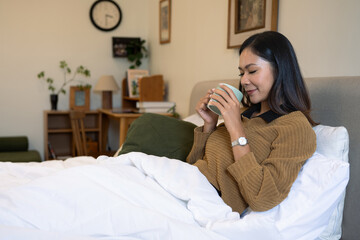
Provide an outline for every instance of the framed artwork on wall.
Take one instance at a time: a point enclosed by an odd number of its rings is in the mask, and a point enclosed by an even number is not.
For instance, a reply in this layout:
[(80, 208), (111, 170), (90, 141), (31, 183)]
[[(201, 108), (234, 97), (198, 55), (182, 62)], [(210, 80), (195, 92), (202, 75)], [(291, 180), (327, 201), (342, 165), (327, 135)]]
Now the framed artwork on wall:
[(140, 38), (124, 37), (113, 37), (112, 40), (112, 47), (113, 57), (117, 58), (118, 57), (127, 57), (128, 55), (126, 47), (132, 42), (136, 42), (140, 43)]
[(242, 45), (243, 41), (252, 35), (259, 32), (268, 31), (277, 31), (278, 7), (278, 0), (228, 0), (228, 25), (227, 48), (238, 48)]
[(70, 109), (73, 110), (86, 110), (84, 111), (90, 110), (90, 88), (82, 88), (74, 86), (71, 86), (70, 89), (70, 103), (69, 101)]
[(160, 44), (169, 43), (170, 43), (171, 31), (171, 0), (160, 0), (159, 7), (159, 32)]

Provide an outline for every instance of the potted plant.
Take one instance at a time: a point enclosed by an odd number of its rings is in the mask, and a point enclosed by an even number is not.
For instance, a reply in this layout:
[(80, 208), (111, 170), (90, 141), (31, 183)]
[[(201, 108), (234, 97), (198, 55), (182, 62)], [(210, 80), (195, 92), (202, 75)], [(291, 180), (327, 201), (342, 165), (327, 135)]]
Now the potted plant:
[(134, 69), (138, 67), (142, 64), (142, 58), (147, 57), (148, 55), (148, 51), (146, 47), (144, 45), (146, 40), (141, 40), (140, 38), (140, 41), (131, 41), (127, 44), (126, 49), (127, 55), (127, 59), (131, 62), (130, 69)]
[(90, 84), (82, 84), (82, 81), (76, 80), (76, 77), (79, 73), (79, 75), (83, 75), (85, 77), (90, 77), (90, 70), (89, 70), (81, 65), (77, 67), (76, 71), (73, 74), (69, 79), (69, 75), (71, 75), (72, 71), (71, 69), (66, 62), (67, 61), (60, 61), (60, 68), (61, 68), (63, 72), (64, 78), (62, 85), (57, 89), (54, 84), (54, 80), (53, 79), (48, 77), (47, 79), (45, 76), (45, 72), (43, 71), (41, 72), (37, 75), (38, 79), (46, 81), (46, 82), (51, 93), (50, 97), (51, 103), (51, 109), (53, 110), (57, 110), (57, 103), (59, 94), (66, 94), (66, 92), (65, 87), (70, 83), (76, 81), (80, 82), (81, 83), (77, 86), (84, 89), (88, 88), (92, 88)]

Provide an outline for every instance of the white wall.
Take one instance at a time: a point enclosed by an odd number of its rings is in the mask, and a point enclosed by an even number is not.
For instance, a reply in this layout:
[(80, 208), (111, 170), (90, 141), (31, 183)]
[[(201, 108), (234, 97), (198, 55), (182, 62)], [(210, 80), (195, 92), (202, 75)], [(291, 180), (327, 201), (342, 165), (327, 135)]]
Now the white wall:
[[(59, 60), (66, 60), (73, 69), (81, 63), (91, 70), (90, 82), (94, 86), (98, 78), (105, 73), (114, 75), (119, 85), (129, 65), (126, 59), (112, 57), (111, 48), (111, 40), (112, 36), (125, 37), (141, 37), (147, 40), (150, 52), (149, 62), (146, 61), (142, 68), (149, 68), (151, 74), (162, 73), (169, 87), (169, 99), (177, 103), (177, 111), (184, 117), (188, 111), (190, 91), (196, 82), (213, 79), (238, 78), (238, 52), (233, 49), (226, 49), (228, 0), (172, 0), (172, 24), (171, 43), (159, 45), (159, 0), (115, 0), (123, 10), (123, 19), (119, 28), (109, 33), (99, 31), (92, 26), (89, 17), (90, 6), (96, 0), (82, 0), (78, 1), (64, 0), (0, 0), (0, 109), (1, 115), (0, 136), (27, 135), (30, 140), (30, 148), (39, 150), (43, 155), (43, 111), (50, 108), (48, 87), (36, 78), (37, 73), (43, 70), (59, 82), (63, 79), (58, 67)], [(360, 0), (279, 0), (279, 19), (278, 30), (292, 41), (305, 77), (321, 76), (360, 75), (360, 70), (358, 58), (360, 54), (360, 29), (357, 25), (360, 21)], [(97, 109), (101, 104), (101, 94), (91, 93), (91, 109)], [(69, 94), (60, 96), (59, 110), (68, 110)], [(113, 100), (114, 107), (120, 107), (120, 93), (116, 93)], [(117, 137), (110, 136), (111, 146), (117, 146)]]
[[(158, 34), (158, 6), (157, 1), (153, 0), (152, 9), (150, 13), (151, 23), (150, 40), (151, 54), (150, 68), (152, 72), (162, 73), (169, 84), (170, 100), (177, 102), (177, 110), (182, 116), (186, 116), (188, 110), (190, 90), (196, 82), (213, 79), (238, 78), (237, 66), (238, 62), (238, 54), (236, 49), (226, 49), (228, 0), (217, 1), (201, 0), (172, 0), (172, 35), (170, 44), (160, 45)], [(360, 21), (360, 0), (279, 0), (278, 31), (287, 36), (295, 48), (304, 77), (333, 76), (343, 76), (360, 75), (358, 56), (360, 56), (360, 29), (358, 25)]]
[[(111, 32), (103, 32), (96, 29), (92, 24), (89, 17), (90, 7), (95, 0), (82, 0), (78, 1), (68, 0), (0, 0), (0, 109), (1, 115), (0, 136), (28, 135), (30, 142), (30, 148), (39, 150), (43, 156), (43, 110), (50, 110), (49, 92), (45, 83), (37, 79), (37, 75), (40, 71), (45, 70), (46, 75), (55, 79), (56, 84), (60, 85), (63, 79), (59, 66), (59, 60), (66, 60), (73, 70), (79, 65), (83, 65), (89, 68), (91, 72), (90, 83), (94, 86), (101, 75), (106, 74), (113, 75), (120, 86), (121, 81), (130, 63), (124, 58), (113, 58), (111, 49), (112, 37), (137, 37), (146, 38), (148, 34), (148, 8), (149, 2), (145, 0), (116, 0), (123, 12), (123, 19), (119, 27)], [(101, 105), (101, 94), (91, 92), (91, 109), (98, 109)], [(60, 96), (58, 110), (69, 110), (69, 93)], [(121, 107), (120, 91), (113, 96), (113, 107)], [(142, 67), (148, 68), (147, 59)]]

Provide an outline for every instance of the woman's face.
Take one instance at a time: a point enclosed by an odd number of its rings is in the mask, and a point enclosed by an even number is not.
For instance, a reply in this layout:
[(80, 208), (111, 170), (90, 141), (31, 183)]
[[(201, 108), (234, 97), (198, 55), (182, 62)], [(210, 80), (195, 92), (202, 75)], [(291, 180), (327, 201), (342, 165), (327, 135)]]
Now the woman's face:
[(272, 67), (270, 63), (260, 57), (256, 55), (248, 48), (247, 48), (242, 51), (240, 56), (239, 67), (241, 79), (241, 84), (243, 88), (246, 92), (250, 99), (251, 103), (256, 104), (261, 102), (261, 112), (268, 110), (262, 107), (268, 108), (267, 100), (271, 89), (274, 83), (274, 76)]

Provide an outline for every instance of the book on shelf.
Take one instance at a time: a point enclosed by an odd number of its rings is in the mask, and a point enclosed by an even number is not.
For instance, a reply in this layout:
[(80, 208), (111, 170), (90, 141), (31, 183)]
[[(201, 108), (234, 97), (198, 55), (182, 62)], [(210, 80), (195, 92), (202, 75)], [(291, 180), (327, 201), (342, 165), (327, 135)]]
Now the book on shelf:
[(140, 113), (169, 113), (171, 112), (171, 108), (167, 107), (150, 107), (146, 108), (139, 108), (138, 111)]
[(51, 144), (49, 140), (48, 142), (48, 146), (49, 154), (52, 159), (56, 159), (57, 157)]
[(175, 102), (163, 101), (138, 101), (140, 102), (136, 102), (136, 108), (168, 108), (168, 109), (173, 107), (175, 106)]

